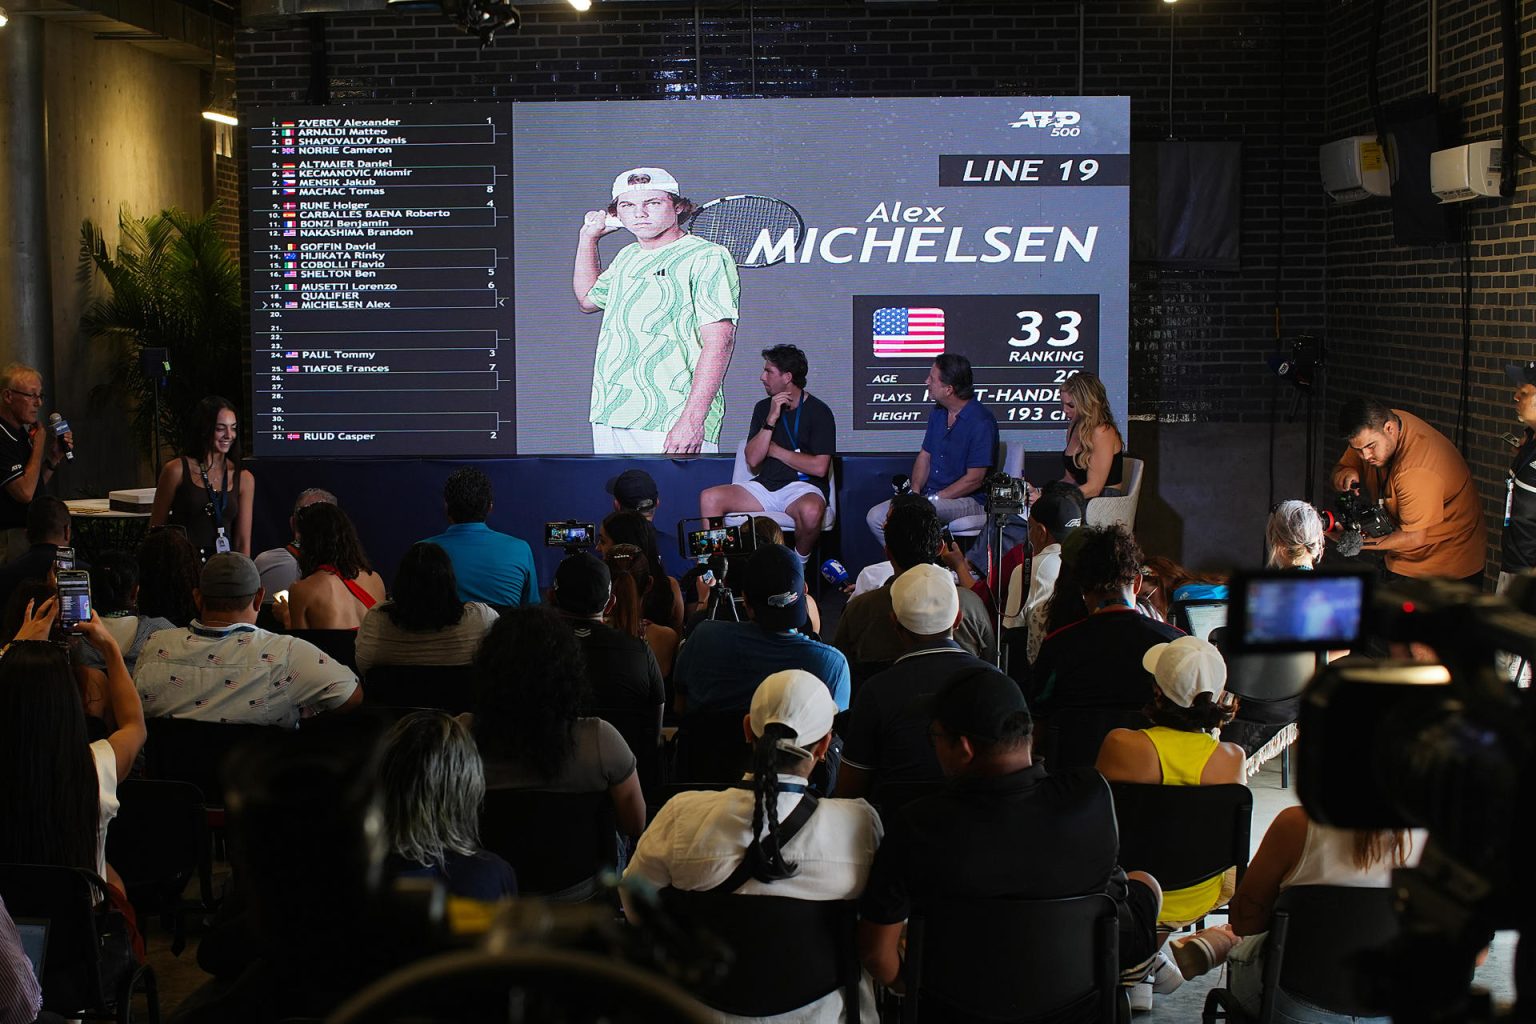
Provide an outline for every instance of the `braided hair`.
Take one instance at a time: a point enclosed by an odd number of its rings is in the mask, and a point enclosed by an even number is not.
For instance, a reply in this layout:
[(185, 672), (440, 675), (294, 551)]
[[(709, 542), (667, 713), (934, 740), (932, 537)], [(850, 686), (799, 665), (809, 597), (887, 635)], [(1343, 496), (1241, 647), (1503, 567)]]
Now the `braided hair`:
[(778, 815), (778, 772), (781, 767), (789, 767), (802, 759), (801, 752), (781, 749), (778, 742), (785, 740), (793, 745), (797, 732), (787, 724), (775, 722), (767, 724), (753, 746), (751, 761), (754, 793), (752, 833), (758, 841), (746, 851), (752, 865), (751, 876), (759, 882), (769, 883), (798, 874), (798, 865), (786, 860), (780, 845), (780, 823)]

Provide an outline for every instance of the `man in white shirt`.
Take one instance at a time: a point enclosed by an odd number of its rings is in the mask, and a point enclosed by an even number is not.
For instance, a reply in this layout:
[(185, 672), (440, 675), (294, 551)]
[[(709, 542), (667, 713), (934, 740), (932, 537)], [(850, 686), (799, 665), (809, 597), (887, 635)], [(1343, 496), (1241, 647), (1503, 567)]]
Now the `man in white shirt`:
[(199, 615), (188, 628), (162, 630), (148, 636), (137, 662), (134, 680), (148, 717), (178, 717), (204, 721), (296, 727), (301, 719), (324, 712), (353, 709), (362, 702), (362, 690), (353, 671), (305, 640), (260, 629), (254, 624), (264, 596), (254, 561), (238, 552), (216, 554), (204, 565), (195, 597)]

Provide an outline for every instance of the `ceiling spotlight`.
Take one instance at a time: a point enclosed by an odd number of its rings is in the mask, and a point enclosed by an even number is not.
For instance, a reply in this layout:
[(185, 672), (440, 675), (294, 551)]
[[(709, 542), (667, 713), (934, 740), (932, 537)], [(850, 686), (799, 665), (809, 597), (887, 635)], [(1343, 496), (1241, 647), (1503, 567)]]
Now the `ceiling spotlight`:
[(202, 117), (207, 120), (234, 127), (238, 126), (239, 123), (237, 117), (227, 113), (211, 109), (202, 111)]
[(585, 12), (590, 10), (592, 5), (591, 0), (568, 0), (572, 8), (579, 12)]
[(0, 7), (0, 27), (4, 27), (7, 23), (9, 19), (6, 10), (2, 7)]

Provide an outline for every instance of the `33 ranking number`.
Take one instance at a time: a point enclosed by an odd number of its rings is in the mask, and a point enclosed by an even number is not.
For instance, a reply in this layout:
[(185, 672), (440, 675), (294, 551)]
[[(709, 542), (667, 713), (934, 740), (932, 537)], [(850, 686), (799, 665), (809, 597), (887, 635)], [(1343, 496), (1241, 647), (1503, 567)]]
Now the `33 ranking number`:
[(1078, 342), (1081, 336), (1079, 329), (1083, 318), (1080, 312), (1073, 310), (1059, 310), (1049, 315), (1053, 319), (1050, 336), (1044, 336), (1043, 331), (1047, 321), (1047, 314), (1034, 310), (1020, 310), (1015, 314), (1019, 321), (1017, 336), (1009, 338), (1008, 345), (1017, 348), (1030, 348), (1043, 341), (1048, 345), (1060, 348), (1070, 347)]

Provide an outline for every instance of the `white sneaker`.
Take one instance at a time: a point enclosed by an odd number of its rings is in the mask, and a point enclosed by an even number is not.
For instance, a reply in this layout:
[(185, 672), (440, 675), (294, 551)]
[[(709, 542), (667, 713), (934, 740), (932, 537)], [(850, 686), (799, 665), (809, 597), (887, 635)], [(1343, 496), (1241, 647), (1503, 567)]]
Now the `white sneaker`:
[(1179, 988), (1186, 979), (1165, 949), (1159, 952), (1153, 963), (1147, 978), (1156, 994), (1168, 994)]
[(1143, 981), (1129, 987), (1129, 1000), (1132, 1013), (1149, 1012), (1153, 1006), (1153, 984), (1149, 981)]

